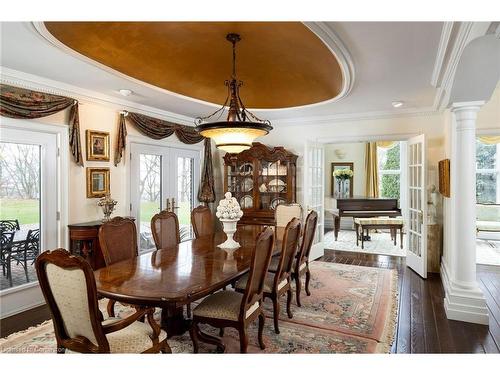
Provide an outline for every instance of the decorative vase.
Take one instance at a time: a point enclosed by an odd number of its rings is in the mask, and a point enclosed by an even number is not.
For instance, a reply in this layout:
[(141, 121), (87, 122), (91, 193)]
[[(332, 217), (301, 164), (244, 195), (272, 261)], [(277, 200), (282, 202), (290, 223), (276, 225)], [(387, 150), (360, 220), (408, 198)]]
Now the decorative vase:
[(109, 192), (104, 197), (99, 200), (97, 204), (101, 207), (103, 211), (104, 217), (101, 221), (106, 222), (110, 220), (110, 217), (115, 207), (118, 202), (117, 201), (112, 199)]
[(236, 249), (240, 247), (240, 244), (233, 239), (234, 234), (237, 228), (237, 223), (243, 214), (239, 204), (229, 191), (225, 193), (225, 198), (220, 201), (217, 210), (216, 215), (223, 224), (223, 230), (227, 237), (226, 241), (221, 244), (217, 245), (219, 247), (223, 249)]

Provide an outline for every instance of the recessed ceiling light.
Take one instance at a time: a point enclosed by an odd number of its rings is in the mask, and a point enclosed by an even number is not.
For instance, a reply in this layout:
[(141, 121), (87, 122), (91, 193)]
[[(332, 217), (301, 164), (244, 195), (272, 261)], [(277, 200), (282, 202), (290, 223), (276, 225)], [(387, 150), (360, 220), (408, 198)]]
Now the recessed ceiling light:
[(126, 97), (131, 95), (133, 92), (132, 90), (126, 89), (120, 89), (119, 92), (121, 95)]
[(392, 104), (393, 107), (396, 108), (402, 107), (404, 103), (403, 101), (393, 101)]

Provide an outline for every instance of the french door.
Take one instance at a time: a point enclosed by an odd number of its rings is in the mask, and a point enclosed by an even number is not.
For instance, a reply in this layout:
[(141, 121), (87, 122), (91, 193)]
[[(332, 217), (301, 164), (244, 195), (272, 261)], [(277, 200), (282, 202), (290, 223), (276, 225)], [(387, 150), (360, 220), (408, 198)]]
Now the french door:
[[(0, 133), (0, 219), (2, 223), (2, 245), (0, 280), (0, 295), (1, 317), (6, 317), (41, 303), (43, 299), (38, 284), (34, 261), (39, 253), (60, 246), (58, 195), (59, 191), (57, 134), (40, 131), (24, 130), (22, 126), (7, 127), (3, 123)], [(18, 119), (16, 124), (22, 123)]]
[(131, 143), (130, 166), (131, 170), (130, 191), (130, 215), (136, 218), (136, 223), (138, 231), (138, 243), (140, 252), (154, 250), (155, 246), (151, 231), (150, 223), (151, 219), (156, 213), (166, 209), (174, 210), (178, 216), (180, 228), (181, 240), (192, 239), (192, 229), (190, 219), (190, 213), (197, 204), (197, 194), (200, 172), (200, 151), (194, 150), (136, 143)]
[(309, 210), (313, 210), (317, 212), (318, 216), (318, 220), (315, 237), (310, 255), (311, 261), (324, 255), (324, 244), (323, 240), (324, 232), (324, 145), (316, 142), (311, 142), (307, 141), (305, 146), (304, 169), (304, 190), (305, 218)]
[(424, 134), (408, 139), (408, 193), (407, 197), (408, 203), (408, 223), (407, 230), (408, 234), (407, 255), (406, 261), (408, 266), (414, 270), (423, 278), (427, 278), (427, 192), (426, 188), (427, 184), (426, 179), (426, 147), (425, 136)]

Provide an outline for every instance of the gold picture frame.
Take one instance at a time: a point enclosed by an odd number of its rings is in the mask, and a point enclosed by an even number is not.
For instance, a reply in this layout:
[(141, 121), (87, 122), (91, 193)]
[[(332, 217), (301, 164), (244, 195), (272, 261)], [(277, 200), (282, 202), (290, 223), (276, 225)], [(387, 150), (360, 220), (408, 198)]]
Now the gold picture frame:
[(86, 180), (87, 194), (87, 198), (98, 198), (103, 197), (110, 192), (110, 168), (99, 168), (87, 167), (86, 170)]
[(450, 197), (450, 159), (446, 159), (439, 161), (438, 165), (439, 173), (439, 192), (445, 197)]
[(87, 161), (110, 161), (110, 142), (109, 133), (105, 132), (90, 130), (86, 130), (86, 157)]

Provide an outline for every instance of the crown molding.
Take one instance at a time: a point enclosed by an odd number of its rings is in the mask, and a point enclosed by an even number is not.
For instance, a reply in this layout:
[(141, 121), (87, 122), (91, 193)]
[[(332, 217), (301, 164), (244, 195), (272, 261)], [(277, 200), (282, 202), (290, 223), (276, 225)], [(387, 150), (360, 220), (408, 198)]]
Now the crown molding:
[(78, 100), (81, 104), (92, 103), (109, 107), (117, 110), (117, 112), (124, 110), (138, 113), (172, 122), (190, 126), (194, 126), (194, 118), (177, 114), (149, 106), (135, 103), (124, 99), (117, 98), (94, 91), (85, 89), (61, 82), (0, 66), (0, 82), (4, 84), (15, 86), (31, 90), (39, 91), (51, 94), (70, 97)]
[(442, 30), (439, 44), (432, 76), (431, 81), (432, 86), (437, 87), (440, 77), (443, 72), (443, 65), (446, 54), (450, 41), (452, 30), (455, 22), (444, 22)]

